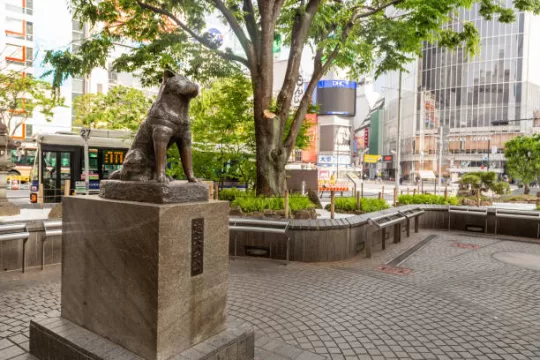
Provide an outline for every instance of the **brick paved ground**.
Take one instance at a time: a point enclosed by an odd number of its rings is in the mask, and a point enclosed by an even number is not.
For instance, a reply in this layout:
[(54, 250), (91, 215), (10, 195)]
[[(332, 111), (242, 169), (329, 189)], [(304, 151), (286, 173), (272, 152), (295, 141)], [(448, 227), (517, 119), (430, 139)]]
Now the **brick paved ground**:
[[(255, 259), (239, 259), (231, 262), (229, 314), (236, 320), (248, 322), (256, 328), (256, 359), (419, 359), (540, 359), (540, 272), (502, 263), (492, 258), (493, 253), (509, 251), (540, 255), (540, 245), (505, 241), (446, 232), (423, 232), (399, 244), (390, 246), (385, 253), (378, 253), (370, 260), (359, 258), (345, 262), (325, 264), (305, 264), (293, 263), (286, 267), (277, 262)], [(27, 323), (32, 316), (56, 316), (59, 308), (59, 270), (54, 268), (42, 273), (31, 273), (18, 280), (15, 273), (0, 275), (0, 359), (16, 358), (28, 348)], [(407, 275), (391, 275), (374, 269), (430, 234), (437, 234), (436, 238), (399, 265), (413, 270)], [(479, 245), (479, 249), (464, 249), (452, 246), (455, 242)]]

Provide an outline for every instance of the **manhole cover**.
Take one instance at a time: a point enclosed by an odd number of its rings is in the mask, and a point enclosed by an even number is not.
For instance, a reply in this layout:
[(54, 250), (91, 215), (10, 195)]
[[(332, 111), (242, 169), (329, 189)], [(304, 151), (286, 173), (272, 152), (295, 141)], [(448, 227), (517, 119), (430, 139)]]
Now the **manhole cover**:
[(411, 269), (389, 265), (380, 265), (376, 267), (376, 271), (377, 270), (390, 274), (397, 275), (406, 275), (413, 271)]
[(453, 241), (452, 246), (463, 249), (476, 249), (480, 248), (480, 245), (474, 244), (464, 243), (454, 242)]
[(540, 255), (523, 253), (511, 252), (501, 252), (493, 254), (493, 258), (501, 262), (517, 266), (524, 268), (540, 271)]

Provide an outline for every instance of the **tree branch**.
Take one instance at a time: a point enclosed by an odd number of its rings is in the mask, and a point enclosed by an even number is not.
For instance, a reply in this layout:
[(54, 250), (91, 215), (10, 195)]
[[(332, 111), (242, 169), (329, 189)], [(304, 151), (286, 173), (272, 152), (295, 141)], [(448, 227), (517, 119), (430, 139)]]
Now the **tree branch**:
[(243, 3), (244, 20), (246, 24), (246, 27), (251, 39), (254, 49), (255, 54), (259, 52), (260, 44), (260, 34), (255, 18), (255, 13), (253, 5), (251, 0), (244, 0)]
[(230, 60), (239, 62), (243, 64), (247, 67), (249, 67), (249, 63), (247, 59), (244, 58), (231, 53), (224, 52), (216, 49), (214, 44), (208, 40), (201, 36), (196, 33), (192, 30), (185, 24), (181, 21), (172, 13), (165, 9), (144, 3), (139, 0), (135, 0), (141, 7), (154, 12), (168, 17), (174, 21), (177, 25), (191, 36), (196, 39), (199, 43), (215, 53), (219, 56), (226, 60)]
[(385, 4), (381, 5), (378, 7), (369, 7), (369, 11), (364, 12), (360, 13), (355, 13), (355, 15), (353, 15), (352, 20), (353, 22), (358, 19), (368, 17), (389, 7), (392, 6), (396, 5), (405, 1), (406, 0), (392, 0)]
[(247, 37), (234, 15), (228, 7), (220, 0), (211, 0), (214, 4), (227, 20), (232, 29), (239, 40), (246, 54), (249, 65), (253, 65), (255, 57), (254, 52), (253, 46), (251, 42)]
[[(276, 114), (280, 120), (281, 130), (283, 132), (292, 100), (294, 89), (297, 81), (303, 48), (308, 34), (308, 32), (320, 3), (320, 0), (310, 0), (306, 6), (305, 12), (302, 13), (298, 8), (292, 31), (292, 37), (289, 57), (283, 85), (277, 99), (277, 104), (279, 104), (279, 108)], [(281, 132), (280, 137), (284, 134)]]

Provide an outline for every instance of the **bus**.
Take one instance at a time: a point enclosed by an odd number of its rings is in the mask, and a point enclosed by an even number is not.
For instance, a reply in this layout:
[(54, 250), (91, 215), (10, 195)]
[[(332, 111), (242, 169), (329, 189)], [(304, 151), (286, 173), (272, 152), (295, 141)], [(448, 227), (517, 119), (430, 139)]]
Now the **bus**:
[(10, 151), (10, 158), (11, 162), (15, 165), (14, 168), (9, 171), (8, 177), (8, 181), (14, 179), (18, 180), (22, 183), (26, 183), (30, 181), (31, 172), (33, 167), (37, 150), (35, 143), (29, 142), (23, 142), (15, 149), (8, 150)]
[[(35, 134), (34, 139), (36, 146), (36, 153), (31, 175), (30, 194), (30, 202), (35, 203), (39, 201), (40, 187), (42, 191), (42, 201), (48, 203), (60, 202), (66, 190), (65, 185), (68, 179), (70, 185), (69, 194), (77, 192), (77, 183), (85, 182), (84, 149), (84, 140), (77, 133), (56, 133), (54, 134)], [(89, 193), (94, 194), (99, 193), (100, 181), (104, 179), (108, 179), (113, 172), (121, 168), (126, 153), (129, 149), (131, 144), (131, 132), (127, 131), (113, 130), (91, 129), (91, 136), (88, 141), (89, 153)]]

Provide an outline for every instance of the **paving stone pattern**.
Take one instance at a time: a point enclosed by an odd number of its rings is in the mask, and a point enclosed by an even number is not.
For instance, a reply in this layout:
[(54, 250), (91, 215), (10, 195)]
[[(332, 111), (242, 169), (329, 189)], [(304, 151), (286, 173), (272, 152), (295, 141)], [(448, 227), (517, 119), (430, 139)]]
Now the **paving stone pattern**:
[[(358, 257), (351, 261), (323, 264), (308, 264), (292, 263), (285, 267), (279, 262), (257, 259), (237, 259), (230, 262), (229, 312), (233, 320), (250, 323), (256, 328), (255, 359), (298, 359), (302, 360), (337, 359), (473, 359), (487, 360), (508, 359), (540, 359), (540, 272), (503, 263), (491, 258), (494, 253), (507, 251), (540, 254), (540, 245), (444, 232), (424, 231), (389, 247), (385, 254), (393, 255), (435, 233), (435, 238), (398, 266), (413, 269), (410, 274), (400, 276), (384, 273), (374, 268), (391, 260), (382, 253), (374, 252), (374, 259), (369, 260)], [(17, 281), (5, 281), (0, 276), (0, 359), (30, 359), (27, 353), (28, 320), (34, 316), (57, 316), (59, 307), (59, 271), (52, 269), (41, 273), (39, 281), (28, 280), (34, 275), (29, 273)], [(456, 242), (479, 245), (479, 249), (462, 249), (451, 245)]]

